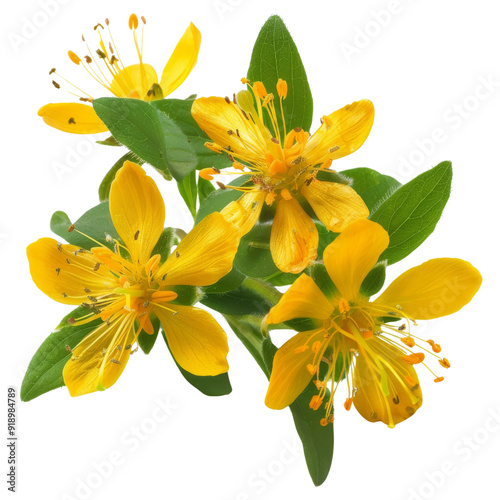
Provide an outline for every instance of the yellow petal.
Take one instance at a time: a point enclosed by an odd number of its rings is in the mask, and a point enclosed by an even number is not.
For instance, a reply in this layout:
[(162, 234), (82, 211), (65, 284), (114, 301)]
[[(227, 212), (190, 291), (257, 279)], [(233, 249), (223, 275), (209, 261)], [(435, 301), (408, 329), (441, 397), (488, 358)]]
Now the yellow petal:
[(266, 195), (265, 191), (255, 190), (243, 194), (238, 200), (230, 202), (220, 213), (223, 215), (226, 220), (236, 225), (240, 230), (242, 236), (248, 233), (253, 227), (257, 221), (260, 215)]
[(430, 260), (405, 272), (389, 285), (387, 289), (376, 299), (375, 303), (392, 307), (402, 308), (402, 312), (414, 319), (431, 319), (448, 315), (458, 311), (470, 301), (478, 290), (482, 282), (482, 278), (479, 272), (468, 262), (454, 258), (440, 258)]
[(145, 171), (137, 164), (127, 161), (118, 172), (111, 186), (110, 195), (110, 213), (115, 228), (130, 253), (132, 262), (146, 264), (163, 230), (165, 211), (163, 199), (153, 179), (146, 175)]
[(104, 323), (86, 337), (73, 349), (71, 358), (63, 368), (63, 378), (71, 396), (77, 396), (109, 388), (116, 382), (123, 371), (129, 359), (134, 338), (134, 315), (125, 314), (118, 318), (110, 325)]
[(330, 316), (333, 311), (333, 307), (316, 284), (313, 279), (305, 274), (302, 274), (291, 286), (284, 294), (277, 305), (272, 308), (269, 313), (267, 319), (267, 324), (276, 324), (296, 318), (312, 318), (325, 320)]
[(228, 344), (226, 334), (213, 317), (206, 311), (192, 307), (169, 304), (169, 308), (176, 311), (175, 314), (155, 304), (154, 310), (162, 325), (172, 354), (178, 364), (185, 370), (195, 375), (204, 376), (214, 376), (228, 371), (228, 364), (226, 358), (228, 351)]
[[(108, 267), (103, 265), (91, 252), (79, 253), (80, 247), (67, 244), (60, 244), (52, 238), (42, 238), (28, 246), (27, 251), (31, 275), (34, 282), (39, 289), (54, 300), (65, 304), (78, 305), (86, 301), (88, 295), (98, 296), (106, 294), (117, 286), (117, 280), (112, 278)], [(86, 293), (85, 288), (91, 291)]]
[(301, 192), (310, 204), (319, 220), (330, 230), (334, 232), (340, 232), (351, 223), (356, 220), (368, 217), (369, 211), (361, 197), (350, 187), (339, 183), (327, 182), (314, 180), (309, 186), (304, 185)]
[(229, 222), (218, 212), (214, 212), (206, 217), (196, 226), (187, 235), (179, 244), (174, 251), (156, 273), (156, 276), (161, 278), (164, 285), (178, 285), (207, 286), (216, 282), (228, 273), (232, 268), (234, 258), (239, 245), (240, 235), (237, 227)]
[(148, 64), (135, 64), (123, 68), (112, 80), (110, 88), (111, 92), (118, 97), (132, 97), (144, 100), (149, 100), (147, 93), (151, 88), (154, 83), (158, 83), (158, 78), (156, 72), (153, 67)]
[(52, 103), (41, 107), (38, 111), (38, 115), (41, 116), (46, 124), (59, 130), (66, 132), (80, 134), (91, 134), (105, 132), (108, 130), (104, 123), (100, 119), (95, 112), (92, 106), (80, 103)]
[(201, 34), (194, 24), (190, 24), (176, 46), (163, 71), (160, 84), (161, 85), (164, 97), (166, 97), (182, 84), (196, 64), (201, 43)]
[(195, 99), (191, 111), (193, 117), (204, 132), (217, 144), (223, 148), (230, 149), (236, 158), (241, 158), (251, 163), (262, 164), (266, 157), (267, 150), (266, 141), (259, 129), (251, 119), (245, 117), (239, 107), (231, 101), (227, 102), (224, 98), (216, 97)]
[(367, 138), (373, 125), (374, 115), (374, 108), (372, 102), (368, 100), (360, 100), (344, 107), (325, 117), (322, 125), (311, 137), (308, 141), (305, 148), (304, 155), (308, 160), (311, 165), (323, 163), (327, 159), (337, 159), (350, 154), (360, 148)]
[(377, 262), (379, 257), (389, 244), (389, 237), (386, 231), (378, 224), (366, 219), (361, 219), (350, 224), (324, 251), (323, 258), (325, 265), (330, 276), (340, 293), (347, 301), (356, 299), (364, 278)]
[(309, 383), (313, 376), (306, 366), (312, 362), (316, 354), (309, 348), (301, 352), (294, 352), (307, 342), (311, 345), (316, 341), (320, 341), (324, 340), (323, 334), (321, 330), (317, 330), (298, 333), (283, 345), (275, 354), (269, 385), (265, 400), (265, 405), (272, 409), (282, 409), (290, 405), (302, 393)]
[(298, 273), (304, 270), (317, 256), (317, 249), (319, 237), (316, 227), (311, 219), (302, 208), (294, 197), (289, 200), (283, 199), (279, 201), (272, 227), (270, 242), (271, 253), (275, 264), (281, 271), (291, 273)]
[[(383, 367), (381, 372), (373, 368), (373, 358), (368, 360), (362, 355), (357, 356), (354, 374), (353, 385), (358, 388), (353, 402), (358, 412), (369, 422), (382, 421), (391, 428), (413, 415), (422, 403), (422, 394), (417, 374), (413, 366), (402, 360), (403, 352), (377, 339), (373, 339), (369, 344)], [(387, 377), (386, 383), (382, 383), (381, 373)], [(385, 384), (387, 389), (382, 389)]]

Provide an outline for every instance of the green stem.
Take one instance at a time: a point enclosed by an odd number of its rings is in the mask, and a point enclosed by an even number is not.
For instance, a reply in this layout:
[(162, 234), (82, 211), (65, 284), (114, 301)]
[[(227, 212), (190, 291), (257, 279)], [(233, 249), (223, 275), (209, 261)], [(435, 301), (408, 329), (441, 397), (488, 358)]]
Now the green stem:
[(273, 305), (273, 306), (277, 304), (280, 299), (282, 294), (271, 285), (259, 279), (250, 277), (246, 277), (241, 286), (246, 288), (260, 295)]

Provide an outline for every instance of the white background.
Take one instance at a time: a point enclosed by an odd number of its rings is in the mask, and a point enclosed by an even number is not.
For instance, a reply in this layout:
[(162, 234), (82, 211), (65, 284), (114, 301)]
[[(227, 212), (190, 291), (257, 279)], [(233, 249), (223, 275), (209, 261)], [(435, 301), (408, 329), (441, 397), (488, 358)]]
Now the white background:
[[(68, 48), (81, 53), (81, 34), (92, 40), (92, 27), (109, 16), (122, 56), (135, 63), (131, 34), (126, 25), (130, 12), (146, 16), (145, 60), (161, 70), (177, 41), (191, 20), (204, 35), (198, 64), (186, 83), (171, 96), (183, 98), (192, 93), (224, 96), (240, 89), (239, 79), (245, 75), (254, 40), (269, 14), (281, 15), (295, 39), (304, 62), (315, 101), (314, 130), (321, 116), (363, 97), (375, 103), (376, 115), (373, 131), (360, 151), (335, 163), (335, 168), (371, 167), (405, 182), (443, 160), (453, 160), (454, 176), (451, 199), (434, 234), (409, 258), (389, 268), (390, 280), (409, 267), (435, 257), (458, 257), (471, 261), (485, 277), (482, 289), (462, 312), (420, 327), (421, 336), (439, 341), (452, 364), (443, 384), (434, 384), (432, 375), (420, 369), (425, 403), (414, 417), (393, 429), (364, 421), (355, 411), (344, 412), (342, 392), (337, 400), (335, 454), (330, 477), (317, 489), (310, 480), (289, 411), (271, 411), (264, 406), (267, 381), (251, 357), (229, 330), (232, 394), (222, 398), (205, 398), (183, 380), (161, 340), (150, 355), (135, 354), (118, 383), (107, 392), (71, 399), (64, 387), (18, 407), (18, 499), (155, 498), (230, 500), (293, 498), (323, 499), (342, 498), (395, 500), (493, 498), (497, 495), (500, 434), (500, 398), (498, 392), (498, 222), (500, 79), (500, 10), (493, 0), (433, 0), (319, 1), (234, 0), (177, 2), (144, 0), (135, 2), (47, 0), (49, 14), (43, 14), (43, 0), (26, 0), (5, 6), (2, 22), (2, 142), (0, 239), (4, 385), (20, 386), (23, 373), (35, 350), (70, 308), (47, 299), (31, 282), (24, 247), (39, 237), (50, 235), (49, 220), (55, 210), (65, 210), (73, 220), (98, 202), (97, 187), (103, 175), (124, 151), (96, 145), (87, 137), (68, 135), (45, 126), (35, 111), (45, 103), (72, 100), (50, 85), (49, 68), (55, 67), (97, 97), (106, 94), (66, 58)], [(191, 221), (173, 184), (166, 184), (149, 167), (148, 171), (158, 180), (167, 205), (167, 223), (190, 230)], [(275, 333), (275, 341), (281, 345), (288, 334)], [(170, 403), (168, 419), (158, 401)], [(114, 459), (115, 466), (101, 465)]]

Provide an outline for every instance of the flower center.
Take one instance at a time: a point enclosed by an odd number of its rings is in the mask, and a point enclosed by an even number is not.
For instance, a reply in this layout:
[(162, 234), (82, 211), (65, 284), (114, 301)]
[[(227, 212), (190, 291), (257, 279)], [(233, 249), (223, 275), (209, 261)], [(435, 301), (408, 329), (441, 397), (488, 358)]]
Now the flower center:
[[(237, 169), (239, 174), (250, 175), (253, 186), (235, 187), (218, 183), (220, 187), (246, 191), (258, 189), (267, 193), (266, 202), (270, 206), (278, 196), (289, 200), (292, 196), (291, 192), (298, 193), (304, 184), (312, 183), (319, 169), (328, 170), (332, 161), (325, 156), (323, 164), (312, 164), (306, 157), (306, 146), (310, 137), (309, 133), (298, 127), (288, 132), (283, 109), (283, 102), (287, 95), (287, 83), (280, 78), (276, 86), (279, 99), (280, 121), (276, 109), (274, 93), (268, 93), (263, 83), (258, 81), (252, 84), (244, 77), (241, 82), (248, 85), (250, 89), (241, 91), (234, 97), (233, 102), (226, 98), (229, 105), (237, 105), (240, 112), (247, 123), (247, 131), (250, 130), (249, 136), (245, 137), (243, 132), (236, 128), (227, 130), (227, 133), (240, 143), (238, 148), (234, 150), (230, 147), (226, 148), (214, 143), (207, 143), (206, 146), (215, 151), (227, 153), (233, 161), (233, 167)], [(200, 176), (211, 181), (214, 174), (220, 174), (220, 170), (209, 168), (200, 171)], [(337, 147), (329, 150), (330, 154), (336, 151)], [(283, 128), (283, 134), (280, 128), (280, 122)], [(270, 130), (265, 124), (271, 124)], [(323, 121), (328, 119), (324, 116)]]
[[(136, 14), (131, 14), (128, 24), (133, 33), (134, 42), (140, 64), (129, 66), (124, 66), (120, 57), (109, 26), (109, 19), (105, 20), (106, 29), (100, 22), (93, 28), (99, 34), (99, 48), (92, 51), (82, 34), (82, 39), (88, 52), (82, 58), (72, 51), (68, 51), (68, 56), (73, 63), (84, 68), (89, 75), (102, 86), (118, 97), (129, 97), (149, 101), (163, 98), (163, 92), (157, 81), (157, 77), (153, 68), (143, 62), (143, 36), (146, 19), (142, 16), (142, 30), (139, 42), (136, 30), (140, 24)], [(54, 67), (48, 74), (55, 75), (70, 87), (65, 89), (71, 94), (78, 97), (80, 101), (89, 102), (94, 101), (92, 96), (57, 73)], [(53, 84), (57, 89), (62, 88), (60, 84), (53, 80)]]
[[(435, 377), (435, 382), (441, 382), (445, 377), (439, 377), (423, 362), (425, 358), (424, 352), (412, 352), (415, 346), (438, 359), (439, 363), (445, 368), (449, 368), (450, 364), (448, 360), (437, 355), (442, 348), (432, 340), (423, 340), (410, 334), (410, 326), (417, 324), (397, 306), (394, 311), (388, 307), (360, 300), (359, 303), (349, 303), (345, 298), (340, 298), (331, 317), (325, 321), (322, 327), (314, 332), (306, 342), (295, 350), (298, 355), (310, 349), (314, 355), (311, 363), (307, 364), (306, 369), (314, 376), (313, 380), (319, 392), (310, 400), (310, 408), (317, 410), (323, 406), (326, 415), (320, 420), (321, 426), (333, 422), (333, 398), (341, 380), (346, 378), (348, 387), (348, 396), (344, 404), (346, 410), (350, 409), (359, 389), (353, 382), (361, 377), (355, 377), (356, 358), (361, 357), (368, 374), (363, 375), (370, 378), (373, 383), (368, 384), (379, 396), (373, 393), (372, 398), (378, 398), (382, 401), (391, 400), (393, 405), (397, 405), (403, 398), (407, 403), (407, 416), (417, 408), (421, 401), (415, 394), (419, 387), (418, 382), (405, 372), (405, 366), (422, 363)], [(390, 422), (400, 421), (392, 417), (390, 404), (386, 403), (386, 410), (389, 414)], [(388, 318), (404, 322), (396, 327)], [(374, 421), (379, 419), (377, 414), (372, 412), (371, 419)], [(328, 380), (331, 380), (330, 393), (327, 399)], [(428, 344), (429, 349), (421, 344)]]

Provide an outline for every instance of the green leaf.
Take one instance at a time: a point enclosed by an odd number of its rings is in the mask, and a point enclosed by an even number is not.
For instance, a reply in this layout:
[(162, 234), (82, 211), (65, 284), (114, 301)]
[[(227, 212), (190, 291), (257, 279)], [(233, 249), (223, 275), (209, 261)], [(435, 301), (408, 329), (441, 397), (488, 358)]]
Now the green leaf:
[[(306, 461), (309, 472), (315, 486), (321, 485), (326, 479), (330, 470), (333, 457), (334, 443), (333, 423), (326, 426), (321, 426), (319, 422), (321, 418), (320, 410), (315, 411), (309, 408), (309, 403), (313, 395), (319, 392), (312, 382), (306, 389), (289, 407), (292, 413), (295, 425), (300, 438), (303, 444)], [(325, 396), (326, 401), (329, 397), (329, 391)]]
[(66, 347), (74, 348), (82, 339), (93, 331), (103, 321), (97, 320), (81, 325), (68, 325), (67, 320), (71, 317), (77, 318), (88, 313), (87, 309), (80, 307), (68, 314), (42, 344), (32, 358), (22, 383), (21, 396), (21, 401), (29, 401), (47, 392), (65, 385), (62, 374), (64, 366), (71, 356)]
[(379, 205), (395, 192), (401, 185), (395, 178), (385, 175), (383, 175), (376, 171), (368, 168), (356, 168), (340, 172), (340, 174), (351, 180), (350, 185), (361, 197), (371, 212)]
[(188, 175), (186, 175), (182, 181), (177, 183), (178, 190), (185, 202), (194, 219), (196, 215), (197, 195), (196, 174), (196, 170), (192, 170)]
[[(107, 241), (107, 235), (111, 236), (111, 238), (119, 240), (118, 235), (113, 225), (109, 210), (109, 202), (105, 201), (87, 211), (74, 223), (76, 229), (68, 233), (68, 229), (72, 223), (65, 212), (58, 211), (53, 214), (50, 223), (51, 230), (60, 237), (64, 238), (67, 242), (85, 249), (89, 249), (97, 246), (96, 242), (91, 240), (93, 239), (113, 250), (114, 245), (114, 241)], [(80, 232), (88, 236), (83, 236)]]
[(126, 161), (130, 161), (141, 165), (145, 162), (140, 158), (139, 158), (133, 153), (129, 151), (116, 162), (103, 179), (99, 187), (99, 199), (101, 202), (109, 199), (109, 196), (111, 185), (117, 173), (122, 167)]
[(164, 228), (161, 235), (152, 251), (151, 255), (161, 254), (160, 265), (167, 259), (171, 252), (171, 248), (174, 244), (175, 230), (169, 227), (168, 228)]
[(328, 273), (324, 264), (320, 263), (314, 263), (310, 268), (309, 273), (310, 275), (326, 297), (329, 299), (333, 298), (335, 296), (340, 295), (335, 285), (331, 279)]
[(96, 141), (97, 145), (98, 144), (109, 146), (114, 146), (114, 147), (118, 146), (122, 146), (122, 144), (118, 141), (111, 135), (104, 140), (100, 141)]
[(203, 293), (207, 294), (218, 293), (218, 294), (226, 292), (233, 290), (238, 287), (242, 284), (246, 277), (237, 269), (234, 266), (231, 271), (214, 284), (209, 286), (202, 287)]
[[(228, 373), (223, 373), (216, 376), (200, 376), (194, 375), (182, 368), (176, 361), (172, 354), (173, 359), (184, 378), (194, 387), (207, 396), (219, 396), (226, 395), (232, 392), (232, 389), (229, 378)], [(162, 336), (171, 354), (170, 348), (163, 329), (162, 330)]]
[(172, 174), (177, 181), (181, 181), (191, 170), (195, 169), (198, 161), (196, 156), (192, 149), (188, 140), (181, 130), (166, 114), (159, 111), (148, 103), (137, 99), (117, 98), (100, 98), (93, 101), (94, 109), (116, 139), (127, 147), (134, 153), (160, 171), (166, 179), (171, 179)]
[(198, 179), (198, 194), (200, 205), (204, 202), (207, 197), (214, 191), (215, 191), (215, 188), (211, 182), (207, 180), (200, 177)]
[[(283, 108), (287, 131), (299, 126), (309, 132), (312, 121), (313, 107), (312, 96), (307, 79), (306, 73), (296, 46), (290, 34), (282, 20), (279, 16), (275, 15), (269, 18), (261, 29), (254, 46), (248, 71), (247, 77), (251, 82), (260, 81), (265, 85), (267, 92), (272, 93), (276, 96), (276, 107), (280, 132), (283, 137), (283, 125), (277, 96), (276, 87), (279, 77), (288, 83), (288, 94), (283, 103)], [(273, 130), (272, 125), (268, 123), (268, 129)]]
[[(157, 339), (160, 326), (160, 320), (156, 317), (152, 317), (151, 320), (154, 330), (154, 334), (149, 334), (143, 330), (139, 333), (138, 340), (138, 344), (142, 351), (146, 354), (150, 353)], [(138, 324), (136, 321), (136, 327)]]
[[(310, 409), (309, 404), (312, 395), (317, 394), (317, 390), (312, 382), (301, 395), (289, 407), (292, 413), (297, 431), (303, 444), (305, 457), (309, 472), (314, 484), (318, 486), (324, 482), (330, 470), (333, 457), (333, 425), (322, 427), (319, 422), (321, 417), (318, 412)], [(271, 341), (270, 337), (264, 337), (261, 332), (258, 318), (245, 316), (241, 317), (225, 316), (228, 323), (235, 333), (255, 359), (267, 377), (270, 378), (273, 359), (277, 349)], [(328, 391), (324, 398), (329, 399)]]
[(197, 162), (196, 169), (215, 167), (219, 169), (223, 169), (231, 166), (232, 162), (226, 154), (222, 154), (216, 153), (205, 146), (206, 141), (211, 142), (211, 140), (198, 125), (191, 114), (191, 108), (194, 100), (166, 99), (151, 101), (152, 106), (170, 117), (181, 130), (189, 142), (191, 147), (197, 158)]
[[(201, 204), (195, 219), (195, 225), (199, 223), (202, 219), (213, 212), (220, 211), (231, 202), (237, 200), (242, 196), (242, 192), (232, 189), (216, 189), (211, 192), (205, 198)], [(247, 176), (241, 176), (228, 184), (232, 186), (241, 186), (248, 181)]]
[(414, 179), (398, 189), (394, 194), (377, 207), (370, 219), (384, 226), (390, 237), (390, 245), (381, 255), (380, 260), (386, 259), (389, 265), (399, 261), (415, 250), (434, 230), (450, 195), (452, 175), (452, 169), (451, 162), (445, 161), (428, 171), (421, 174)]
[(360, 288), (360, 293), (366, 297), (369, 297), (379, 292), (383, 286), (386, 276), (386, 263), (387, 262), (383, 261), (376, 264), (368, 274), (363, 281)]

